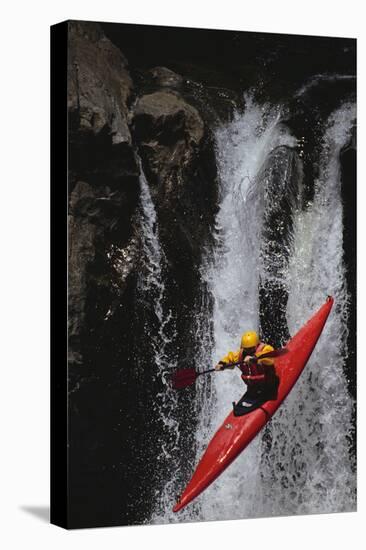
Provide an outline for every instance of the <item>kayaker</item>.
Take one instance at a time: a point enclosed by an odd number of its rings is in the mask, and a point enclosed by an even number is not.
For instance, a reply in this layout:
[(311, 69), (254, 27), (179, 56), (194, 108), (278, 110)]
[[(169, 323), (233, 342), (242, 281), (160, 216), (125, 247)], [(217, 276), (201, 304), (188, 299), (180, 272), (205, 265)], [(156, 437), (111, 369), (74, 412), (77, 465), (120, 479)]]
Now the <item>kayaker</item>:
[[(215, 370), (222, 370), (227, 364), (240, 362), (241, 377), (248, 389), (246, 396), (252, 398), (267, 396), (274, 399), (278, 385), (278, 378), (276, 373), (273, 359), (269, 358), (264, 359), (260, 359), (260, 355), (273, 351), (275, 349), (270, 345), (260, 341), (258, 334), (254, 331), (249, 331), (242, 334), (240, 349), (235, 352), (231, 351), (215, 365)], [(233, 369), (236, 366), (226, 367)]]

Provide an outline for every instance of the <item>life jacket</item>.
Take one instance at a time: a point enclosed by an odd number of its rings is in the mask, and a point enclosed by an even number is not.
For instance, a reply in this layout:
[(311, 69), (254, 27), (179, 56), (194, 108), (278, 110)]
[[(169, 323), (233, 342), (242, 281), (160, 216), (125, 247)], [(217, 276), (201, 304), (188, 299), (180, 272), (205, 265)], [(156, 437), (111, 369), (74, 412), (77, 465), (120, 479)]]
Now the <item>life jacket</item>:
[[(252, 384), (259, 383), (265, 381), (265, 373), (263, 365), (256, 363), (251, 364), (247, 363), (242, 363), (245, 357), (244, 349), (240, 349), (239, 356), (239, 360), (241, 363), (239, 367), (242, 373), (241, 377), (243, 381), (247, 384)], [(261, 342), (256, 346), (255, 355), (263, 350), (266, 344)]]

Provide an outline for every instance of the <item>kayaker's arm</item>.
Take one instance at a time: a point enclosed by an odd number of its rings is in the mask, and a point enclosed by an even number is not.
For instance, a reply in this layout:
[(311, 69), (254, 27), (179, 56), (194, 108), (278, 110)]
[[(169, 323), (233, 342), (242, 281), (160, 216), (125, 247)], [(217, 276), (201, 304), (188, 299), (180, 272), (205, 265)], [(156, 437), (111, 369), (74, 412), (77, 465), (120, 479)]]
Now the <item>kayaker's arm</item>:
[(274, 363), (273, 359), (270, 358), (260, 359), (261, 355), (264, 355), (270, 352), (274, 351), (274, 349), (271, 345), (267, 344), (266, 344), (260, 352), (256, 354), (256, 358), (258, 363), (259, 364), (266, 367), (273, 367)]
[(234, 352), (230, 351), (227, 355), (220, 360), (215, 366), (215, 370), (222, 370), (223, 368), (227, 368), (234, 369), (236, 365), (226, 366), (227, 365), (238, 362), (239, 358), (239, 350), (238, 352)]
[[(268, 367), (273, 367), (274, 363), (272, 358), (267, 358), (266, 355), (271, 354), (276, 354), (272, 356), (276, 356), (282, 353), (287, 350), (274, 350), (273, 346), (266, 344), (262, 350), (255, 355), (249, 355), (244, 358), (243, 362), (248, 363), (257, 363), (263, 366)], [(239, 366), (240, 351), (234, 352), (230, 352), (217, 363), (214, 368), (218, 371), (224, 368), (234, 369), (236, 365)], [(259, 359), (263, 355), (263, 359)]]

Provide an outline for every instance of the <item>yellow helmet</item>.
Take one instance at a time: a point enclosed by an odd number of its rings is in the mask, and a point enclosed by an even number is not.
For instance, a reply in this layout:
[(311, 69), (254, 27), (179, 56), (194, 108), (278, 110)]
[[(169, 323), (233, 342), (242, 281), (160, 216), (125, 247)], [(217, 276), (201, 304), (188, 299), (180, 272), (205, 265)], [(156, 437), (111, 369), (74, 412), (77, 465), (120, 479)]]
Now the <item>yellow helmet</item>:
[(258, 334), (254, 331), (250, 331), (243, 334), (241, 340), (241, 348), (247, 349), (248, 348), (252, 348), (256, 347), (259, 343), (259, 338)]

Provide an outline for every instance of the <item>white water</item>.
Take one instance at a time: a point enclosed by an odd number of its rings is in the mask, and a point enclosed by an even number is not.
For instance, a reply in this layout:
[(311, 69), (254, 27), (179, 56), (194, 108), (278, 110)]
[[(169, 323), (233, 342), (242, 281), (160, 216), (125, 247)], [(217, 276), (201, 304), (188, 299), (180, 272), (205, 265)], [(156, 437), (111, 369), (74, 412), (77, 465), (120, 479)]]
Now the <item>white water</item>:
[[(348, 451), (353, 403), (347, 391), (341, 348), (347, 333), (347, 296), (344, 284), (344, 267), (342, 261), (342, 207), (340, 193), (339, 151), (348, 140), (354, 113), (353, 106), (345, 105), (330, 118), (324, 140), (320, 174), (313, 203), (305, 213), (294, 212), (293, 252), (286, 282), (289, 289), (287, 315), (290, 333), (294, 334), (330, 293), (335, 297), (336, 305), (316, 350), (297, 386), (271, 422), (270, 431), (272, 444), (266, 443), (262, 432), (218, 480), (197, 499), (200, 506), (197, 517), (201, 519), (218, 519), (351, 510), (355, 508), (355, 478)], [(263, 190), (255, 186), (255, 177), (270, 150), (279, 144), (291, 144), (291, 137), (282, 133), (276, 118), (271, 118), (258, 134), (261, 113), (268, 110), (252, 104), (247, 106), (246, 114), (218, 133), (219, 163), (223, 193), (218, 222), (218, 235), (224, 246), (218, 248), (216, 261), (208, 273), (216, 303), (214, 314), (216, 347), (213, 363), (229, 349), (237, 349), (240, 335), (245, 330), (258, 327), (258, 244), (260, 239), (261, 201)], [(230, 410), (230, 402), (242, 393), (242, 384), (235, 372), (225, 372), (213, 378), (217, 396), (215, 402), (210, 403), (198, 437), (204, 446)]]
[(351, 81), (355, 81), (355, 76), (351, 75), (337, 74), (317, 74), (319, 75), (314, 75), (311, 79), (302, 86), (295, 95), (295, 97), (300, 97), (307, 93), (310, 90), (322, 82), (328, 82)]
[[(287, 271), (282, 273), (289, 292), (287, 315), (290, 333), (294, 334), (324, 301), (327, 294), (335, 296), (335, 305), (315, 352), (296, 386), (272, 420), (266, 432), (262, 432), (223, 474), (191, 504), (176, 516), (171, 513), (177, 490), (174, 484), (174, 473), (170, 471), (162, 491), (159, 512), (153, 520), (160, 522), (227, 519), (276, 515), (353, 510), (355, 506), (355, 474), (348, 450), (348, 436), (352, 427), (352, 401), (348, 393), (343, 369), (342, 344), (346, 339), (348, 315), (342, 256), (342, 207), (340, 193), (339, 151), (348, 140), (354, 113), (353, 105), (345, 105), (329, 119), (325, 136), (314, 200), (305, 211), (294, 211), (293, 251)], [(231, 123), (219, 129), (216, 135), (217, 159), (221, 184), (220, 208), (216, 220), (216, 245), (214, 255), (204, 268), (204, 275), (214, 300), (213, 322), (215, 343), (211, 363), (215, 363), (229, 350), (238, 350), (241, 332), (258, 328), (258, 287), (261, 265), (259, 256), (264, 188), (257, 177), (269, 153), (279, 145), (295, 146), (296, 141), (281, 123), (281, 110), (257, 105), (248, 96), (244, 115), (237, 115)], [(201, 419), (196, 436), (198, 461), (209, 440), (230, 410), (231, 401), (239, 399), (245, 389), (238, 372), (228, 371), (212, 376), (212, 387), (208, 378), (203, 377), (196, 383)]]
[(157, 215), (146, 178), (140, 161), (140, 225), (142, 241), (143, 267), (138, 280), (139, 299), (145, 301), (145, 305), (153, 311), (157, 322), (152, 326), (146, 326), (144, 336), (152, 353), (152, 359), (151, 364), (154, 369), (154, 376), (163, 383), (163, 390), (155, 397), (155, 406), (158, 410), (158, 414), (162, 422), (160, 439), (161, 449), (156, 459), (157, 466), (154, 471), (155, 479), (160, 477), (160, 485), (164, 484), (163, 490), (156, 488), (155, 510), (150, 521), (154, 522), (168, 506), (168, 502), (174, 492), (174, 479), (170, 480), (166, 479), (167, 470), (176, 468), (176, 453), (179, 449), (179, 424), (174, 414), (177, 408), (177, 394), (171, 388), (169, 381), (169, 375), (175, 366), (175, 359), (169, 353), (168, 349), (175, 337), (174, 320), (170, 311), (165, 304), (164, 270), (166, 263), (166, 259), (160, 243)]
[[(218, 165), (221, 183), (221, 202), (217, 220), (216, 235), (217, 245), (213, 264), (207, 266), (207, 276), (211, 291), (215, 299), (214, 318), (215, 347), (211, 363), (215, 363), (229, 350), (238, 350), (241, 334), (247, 330), (258, 330), (259, 319), (258, 314), (259, 309), (258, 292), (260, 269), (260, 244), (262, 227), (264, 190), (256, 180), (267, 157), (272, 150), (281, 145), (295, 146), (296, 141), (280, 123), (281, 110), (255, 104), (248, 95), (244, 115), (237, 115), (233, 122), (218, 131), (216, 137)], [(250, 446), (199, 498), (198, 519), (227, 519), (251, 516), (259, 482), (260, 450), (260, 438), (256, 439)], [(231, 402), (238, 399), (246, 389), (236, 371), (226, 371), (212, 378), (216, 396), (206, 406), (197, 438), (200, 443), (197, 458), (201, 455), (207, 443), (230, 410)]]
[[(288, 287), (290, 291), (287, 312), (290, 333), (295, 333), (304, 319), (310, 317), (323, 301), (326, 294), (332, 294), (335, 299), (335, 305), (314, 353), (297, 385), (291, 393), (286, 404), (272, 420), (272, 434), (278, 443), (265, 458), (262, 483), (265, 487), (260, 509), (265, 514), (279, 514), (348, 511), (355, 509), (355, 483), (354, 464), (350, 462), (348, 436), (350, 435), (353, 403), (348, 393), (343, 369), (346, 356), (345, 344), (348, 332), (348, 297), (345, 285), (345, 267), (343, 263), (343, 251), (342, 232), (343, 228), (339, 155), (341, 148), (349, 141), (351, 127), (356, 115), (354, 105), (345, 104), (330, 117), (324, 137), (320, 165), (320, 175), (316, 184), (313, 204), (304, 212), (300, 212), (295, 216), (294, 239), (294, 251), (288, 275)], [(279, 471), (280, 464), (284, 469), (284, 474)]]

